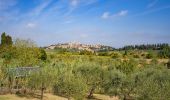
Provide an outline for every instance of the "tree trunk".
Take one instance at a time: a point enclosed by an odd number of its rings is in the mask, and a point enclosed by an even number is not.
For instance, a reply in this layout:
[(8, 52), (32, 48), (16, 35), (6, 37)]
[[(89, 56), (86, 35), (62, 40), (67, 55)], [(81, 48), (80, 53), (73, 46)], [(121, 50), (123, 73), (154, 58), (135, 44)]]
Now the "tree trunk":
[(16, 86), (17, 92), (19, 92), (19, 88), (18, 81), (19, 81), (17, 77), (15, 81), (16, 82)]
[(44, 88), (45, 90), (44, 86), (44, 83), (42, 82), (41, 95), (41, 100), (43, 100)]
[(126, 96), (125, 94), (123, 100), (127, 100)]
[(68, 97), (68, 100), (71, 100), (71, 97)]
[(2, 91), (3, 93), (3, 87), (2, 89), (3, 84), (1, 82), (0, 89), (0, 95), (1, 93)]
[(95, 89), (95, 86), (93, 86), (90, 91), (89, 96), (88, 94), (88, 98), (92, 98), (93, 97), (93, 93)]
[(8, 85), (9, 91), (12, 95), (12, 78), (10, 76), (8, 79)]
[(131, 100), (133, 98), (130, 98), (129, 94), (128, 94), (124, 95), (124, 96), (123, 100)]

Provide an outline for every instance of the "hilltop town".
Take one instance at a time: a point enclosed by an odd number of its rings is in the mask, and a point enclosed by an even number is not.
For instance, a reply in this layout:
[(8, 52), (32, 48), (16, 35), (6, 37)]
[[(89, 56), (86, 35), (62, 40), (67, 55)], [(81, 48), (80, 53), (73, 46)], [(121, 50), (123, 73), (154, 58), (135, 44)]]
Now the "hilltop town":
[(100, 51), (113, 50), (113, 48), (112, 47), (99, 44), (83, 44), (79, 42), (70, 42), (68, 43), (60, 43), (53, 45), (51, 45), (44, 48), (47, 49), (52, 49), (61, 48), (68, 49), (72, 49), (81, 50), (79, 51), (83, 50), (92, 51), (92, 52), (96, 51)]

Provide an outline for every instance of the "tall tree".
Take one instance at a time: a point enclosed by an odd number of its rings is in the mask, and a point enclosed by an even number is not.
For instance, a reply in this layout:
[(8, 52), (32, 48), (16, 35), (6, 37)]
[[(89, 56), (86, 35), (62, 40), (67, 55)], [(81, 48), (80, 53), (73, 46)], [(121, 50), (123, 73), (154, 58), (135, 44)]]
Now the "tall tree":
[(4, 45), (6, 42), (6, 33), (4, 31), (1, 36), (1, 45)]
[(13, 44), (12, 39), (12, 37), (8, 35), (6, 37), (6, 33), (4, 31), (1, 36), (1, 45), (12, 45)]
[(44, 61), (47, 59), (47, 55), (44, 49), (40, 49), (40, 55), (39, 59), (40, 59)]
[(13, 44), (12, 39), (12, 37), (8, 35), (6, 37), (6, 44), (8, 45), (12, 45)]

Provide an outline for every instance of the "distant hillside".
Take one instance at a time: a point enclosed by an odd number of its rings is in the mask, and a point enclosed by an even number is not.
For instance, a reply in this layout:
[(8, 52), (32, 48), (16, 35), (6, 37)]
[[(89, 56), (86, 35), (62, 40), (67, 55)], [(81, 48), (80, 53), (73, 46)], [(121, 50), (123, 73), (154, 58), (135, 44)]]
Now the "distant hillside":
[(99, 44), (92, 45), (90, 44), (84, 44), (77, 42), (70, 42), (68, 43), (60, 43), (53, 45), (51, 45), (44, 48), (47, 49), (55, 49), (59, 48), (70, 49), (75, 49), (80, 51), (82, 50), (93, 51), (91, 52), (98, 51), (109, 51), (115, 49), (113, 48), (112, 47)]

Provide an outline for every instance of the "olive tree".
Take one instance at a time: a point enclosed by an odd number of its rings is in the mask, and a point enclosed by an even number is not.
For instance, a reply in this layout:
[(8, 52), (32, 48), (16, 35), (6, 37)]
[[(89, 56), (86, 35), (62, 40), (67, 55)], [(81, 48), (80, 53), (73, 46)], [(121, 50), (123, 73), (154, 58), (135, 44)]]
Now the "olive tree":
[(143, 71), (138, 74), (138, 83), (137, 88), (135, 94), (136, 92), (136, 99), (143, 100), (143, 99), (154, 100), (169, 100), (170, 98), (169, 94), (170, 92), (170, 71), (166, 69), (161, 70), (155, 69), (149, 69), (151, 68), (147, 69)]
[(16, 48), (16, 57), (15, 59), (17, 60), (18, 66), (33, 66), (37, 65), (40, 61), (39, 57), (40, 59), (41, 57), (41, 52), (39, 48), (37, 47), (33, 41), (29, 40), (16, 39), (14, 43), (14, 45)]
[(114, 69), (115, 70), (111, 70), (107, 72), (107, 76), (106, 74), (104, 81), (105, 80), (103, 85), (102, 87), (104, 88), (105, 94), (107, 94), (111, 96), (118, 96), (120, 99), (127, 100), (131, 98), (132, 98), (132, 96), (134, 89), (135, 85), (134, 82), (131, 77), (118, 70)]
[(96, 88), (100, 87), (100, 86), (103, 81), (102, 78), (103, 80), (103, 68), (102, 70), (101, 66), (97, 65), (96, 63), (92, 63), (88, 62), (88, 63), (81, 64), (76, 70), (76, 73), (81, 75), (83, 78), (84, 80), (85, 78), (85, 83), (87, 84), (89, 93), (88, 94), (88, 98), (92, 98), (93, 96), (94, 91), (95, 93)]
[(32, 73), (29, 78), (28, 83), (28, 87), (35, 90), (41, 90), (41, 100), (43, 99), (43, 94), (45, 89), (46, 91), (46, 88), (52, 87), (53, 83), (54, 85), (55, 70), (56, 69), (54, 69), (49, 66), (45, 64), (44, 66), (40, 67), (40, 70), (35, 73)]
[(54, 92), (55, 94), (63, 96), (68, 98), (68, 100), (71, 100), (69, 99), (73, 98), (77, 100), (81, 100), (85, 97), (87, 90), (87, 88), (85, 87), (87, 87), (84, 81), (81, 77), (77, 77), (72, 74), (64, 73), (66, 74), (62, 73), (65, 75), (61, 75), (54, 86)]

